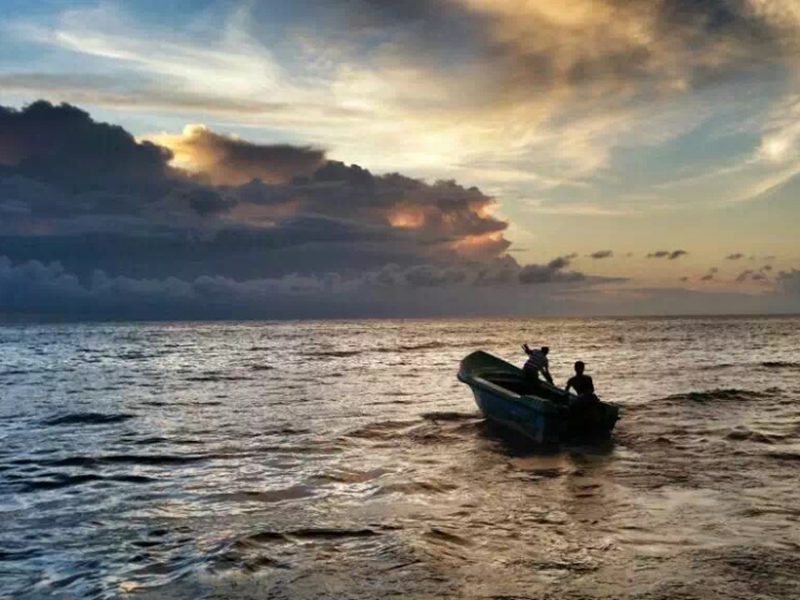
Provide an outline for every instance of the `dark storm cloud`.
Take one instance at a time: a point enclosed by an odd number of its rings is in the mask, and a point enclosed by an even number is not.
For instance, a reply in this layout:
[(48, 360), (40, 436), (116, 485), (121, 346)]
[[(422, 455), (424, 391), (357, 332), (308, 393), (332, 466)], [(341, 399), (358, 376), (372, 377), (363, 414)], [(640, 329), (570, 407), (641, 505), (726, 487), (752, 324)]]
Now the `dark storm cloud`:
[(86, 112), (66, 104), (56, 106), (40, 100), (20, 111), (0, 106), (0, 165), (14, 168), (16, 173), (38, 180), (68, 185), (75, 189), (84, 189), (99, 185), (119, 187), (162, 181), (169, 171), (167, 163), (171, 156), (168, 150), (148, 142), (139, 143), (121, 127), (94, 122)]
[(684, 250), (679, 249), (674, 251), (661, 250), (657, 251), (647, 254), (647, 258), (654, 258), (658, 259), (665, 258), (669, 260), (675, 260), (679, 258), (688, 254), (688, 252)]
[[(175, 149), (192, 158), (201, 170), (199, 177), (189, 177), (167, 165), (172, 153), (150, 142), (138, 143), (122, 128), (94, 122), (87, 113), (71, 106), (37, 102), (22, 110), (2, 109), (0, 116), (0, 192), (0, 211), (17, 218), (0, 224), (0, 230), (9, 235), (42, 230), (47, 219), (47, 234), (79, 233), (82, 225), (93, 231), (113, 217), (137, 218), (141, 227), (197, 230), (208, 238), (220, 229), (243, 225), (269, 227), (268, 237), (296, 217), (305, 216), (352, 222), (352, 228), (382, 228), (388, 241), (406, 240), (409, 252), (427, 256), (437, 244), (441, 254), (461, 253), (476, 256), (499, 256), (509, 246), (502, 234), (509, 224), (490, 215), (494, 200), (475, 188), (466, 188), (450, 180), (430, 184), (398, 174), (376, 176), (361, 167), (325, 160), (321, 151), (305, 147), (258, 145), (195, 128)], [(213, 186), (200, 181), (220, 177), (227, 181), (242, 181), (241, 185)], [(280, 178), (280, 183), (268, 183), (267, 177)]]
[(613, 257), (613, 251), (609, 250), (601, 250), (591, 253), (589, 256), (594, 259), (601, 259)]
[(230, 209), (232, 205), (231, 201), (226, 199), (220, 194), (213, 190), (200, 188), (188, 191), (186, 194), (190, 207), (196, 212), (202, 216), (207, 216), (226, 211)]
[[(289, 274), (282, 277), (239, 280), (221, 275), (205, 275), (193, 278), (135, 278), (109, 275), (98, 269), (88, 277), (79, 277), (56, 263), (43, 263), (36, 261), (14, 264), (5, 257), (0, 257), (0, 313), (79, 318), (124, 318), (171, 319), (204, 318), (285, 318), (361, 316), (367, 315), (420, 316), (443, 314), (473, 314), (484, 311), (497, 293), (494, 289), (476, 283), (476, 266), (443, 267), (426, 265), (407, 267), (391, 264), (374, 271), (312, 275)], [(523, 285), (506, 285), (492, 305), (506, 312), (529, 312), (534, 305), (550, 311), (551, 306), (537, 303), (541, 296), (530, 296)], [(574, 274), (567, 281), (579, 282), (579, 278)]]
[(734, 261), (742, 259), (745, 255), (741, 253), (733, 253), (725, 257), (726, 260), (729, 260)]
[[(0, 268), (3, 291), (0, 308), (7, 311), (61, 311), (76, 315), (158, 315), (159, 306), (172, 315), (184, 310), (190, 315), (219, 314), (229, 301), (247, 314), (280, 316), (294, 312), (296, 299), (305, 308), (297, 314), (312, 315), (330, 294), (343, 303), (378, 312), (380, 303), (365, 301), (377, 289), (388, 304), (394, 302), (389, 287), (407, 290), (471, 288), (475, 290), (498, 285), (522, 288), (535, 283), (595, 281), (581, 273), (568, 270), (572, 255), (541, 264), (522, 265), (506, 253), (509, 243), (504, 236), (508, 223), (491, 215), (495, 200), (475, 188), (444, 180), (431, 184), (395, 173), (376, 175), (358, 166), (325, 160), (322, 152), (302, 147), (262, 146), (202, 131), (203, 144), (212, 145), (222, 158), (208, 163), (208, 169), (224, 174), (225, 185), (213, 185), (209, 171), (191, 175), (168, 165), (172, 152), (150, 142), (138, 142), (120, 127), (97, 123), (76, 107), (38, 102), (22, 110), (2, 109), (0, 183)], [(264, 181), (267, 174), (280, 173), (280, 182)], [(195, 139), (190, 136), (194, 159), (200, 152)], [(415, 310), (424, 314), (426, 307), (417, 304)], [(175, 144), (175, 153), (189, 151)]]

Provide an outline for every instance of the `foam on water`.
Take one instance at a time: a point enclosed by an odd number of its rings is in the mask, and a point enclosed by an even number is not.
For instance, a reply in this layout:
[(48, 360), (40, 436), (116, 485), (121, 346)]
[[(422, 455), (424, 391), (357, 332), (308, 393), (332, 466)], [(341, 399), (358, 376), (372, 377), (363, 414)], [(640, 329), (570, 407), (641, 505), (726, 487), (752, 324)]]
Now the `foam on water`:
[[(741, 319), (649, 319), (414, 321), (16, 326), (0, 330), (0, 598), (116, 598), (124, 594), (145, 598), (373, 598), (393, 594), (400, 597), (531, 598), (800, 598), (800, 538), (797, 470), (800, 459), (800, 386), (797, 382), (800, 318)], [(533, 451), (479, 417), (469, 390), (454, 378), (459, 359), (477, 347), (522, 362), (521, 342), (551, 345), (553, 374), (563, 382), (577, 358), (586, 362), (602, 397), (620, 404), (624, 413), (612, 441), (602, 444)]]

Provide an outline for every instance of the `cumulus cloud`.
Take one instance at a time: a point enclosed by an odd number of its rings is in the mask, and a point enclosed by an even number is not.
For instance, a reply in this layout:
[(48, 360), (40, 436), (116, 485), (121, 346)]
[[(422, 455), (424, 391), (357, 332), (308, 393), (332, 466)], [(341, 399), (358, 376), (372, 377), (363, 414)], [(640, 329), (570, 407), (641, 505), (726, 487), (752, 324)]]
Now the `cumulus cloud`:
[(768, 275), (762, 270), (757, 270), (747, 269), (738, 274), (735, 280), (738, 283), (742, 283), (748, 281), (759, 282), (763, 283), (769, 281)]
[(0, 166), (12, 167), (17, 174), (38, 180), (68, 185), (73, 188), (84, 189), (99, 185), (119, 187), (159, 181), (168, 175), (169, 169), (167, 162), (171, 156), (169, 150), (148, 142), (139, 143), (121, 127), (94, 122), (88, 113), (76, 107), (64, 104), (56, 106), (44, 101), (29, 104), (23, 111), (0, 106)]
[(592, 253), (588, 256), (594, 259), (601, 259), (613, 257), (613, 250), (601, 250)]
[[(0, 168), (0, 247), (5, 255), (4, 278), (30, 291), (13, 298), (27, 297), (33, 307), (46, 308), (47, 300), (63, 297), (65, 310), (72, 305), (105, 313), (124, 312), (144, 293), (151, 304), (161, 302), (166, 306), (191, 305), (196, 313), (209, 300), (209, 289), (262, 301), (270, 295), (285, 299), (299, 290), (312, 290), (318, 303), (325, 294), (396, 287), (411, 291), (469, 286), (475, 289), (501, 285), (529, 289), (532, 283), (593, 283), (601, 280), (568, 269), (573, 254), (544, 264), (520, 264), (506, 252), (511, 244), (504, 236), (509, 222), (494, 216), (495, 200), (474, 187), (465, 187), (452, 180), (429, 183), (397, 173), (376, 175), (364, 168), (326, 159), (322, 152), (308, 148), (254, 144), (195, 127), (172, 142), (172, 151), (150, 141), (138, 142), (120, 127), (95, 122), (87, 113), (71, 106), (38, 102), (21, 110), (1, 109), (0, 134), (3, 162)], [(182, 153), (194, 157), (193, 174), (175, 166)], [(75, 170), (63, 168), (73, 153), (77, 156)], [(39, 140), (47, 132), (56, 142), (52, 147)], [(311, 296), (304, 296), (308, 314), (313, 313)], [(13, 310), (11, 295), (3, 301)]]
[(149, 140), (170, 150), (174, 156), (173, 164), (199, 174), (210, 183), (216, 185), (241, 185), (256, 179), (269, 183), (285, 183), (298, 176), (310, 175), (324, 163), (325, 152), (316, 148), (285, 145), (267, 145), (251, 143), (236, 137), (217, 134), (203, 125), (188, 125), (180, 135), (163, 134), (150, 136)]
[(569, 266), (571, 260), (568, 256), (556, 258), (544, 265), (536, 265), (534, 264), (523, 266), (518, 275), (519, 281), (524, 284), (549, 283), (549, 282), (566, 281), (572, 282), (585, 280), (587, 276), (578, 272), (568, 272), (564, 270)]
[[(425, 265), (406, 267), (390, 264), (376, 270), (346, 273), (292, 274), (271, 278), (235, 279), (221, 275), (204, 275), (193, 278), (138, 278), (110, 275), (98, 269), (85, 278), (65, 270), (61, 264), (32, 261), (14, 263), (6, 257), (0, 257), (0, 313), (62, 317), (175, 319), (196, 318), (287, 318), (360, 316), (369, 315), (420, 316), (443, 314), (472, 314), (486, 310), (487, 304), (499, 292), (484, 285), (481, 269), (475, 265), (452, 267)], [(558, 275), (562, 262), (555, 260), (540, 269), (550, 274), (534, 281), (522, 282), (522, 274), (531, 272), (511, 263), (512, 277), (499, 283), (503, 286), (498, 301), (491, 305), (512, 312), (526, 312), (533, 304), (545, 312), (552, 311), (552, 303), (546, 294), (531, 296), (529, 288), (519, 283), (579, 282), (583, 279), (575, 274)]]
[(654, 258), (658, 259), (665, 258), (669, 260), (675, 260), (683, 256), (688, 254), (688, 252), (684, 250), (679, 249), (671, 251), (665, 250), (660, 250), (647, 254), (647, 258)]
[(718, 268), (714, 267), (711, 267), (708, 272), (699, 279), (703, 282), (706, 282), (713, 281), (715, 277), (715, 276), (718, 272)]
[(0, 256), (0, 311), (6, 315), (25, 314), (43, 317), (180, 319), (193, 318), (278, 318), (386, 316), (424, 316), (481, 314), (490, 306), (505, 314), (572, 314), (584, 312), (590, 305), (601, 314), (658, 314), (667, 310), (700, 314), (717, 312), (722, 304), (730, 312), (751, 313), (758, 310), (785, 312), (800, 308), (800, 271), (781, 272), (776, 290), (759, 294), (703, 293), (684, 290), (624, 288), (609, 294), (580, 282), (558, 286), (541, 285), (533, 295), (529, 287), (512, 282), (502, 287), (478, 285), (468, 277), (469, 269), (451, 270), (387, 265), (379, 270), (348, 274), (328, 273), (317, 275), (290, 274), (282, 277), (239, 280), (219, 275), (207, 275), (194, 278), (135, 278), (110, 275), (98, 270), (87, 277), (79, 277), (55, 263), (45, 264), (37, 262), (14, 263)]

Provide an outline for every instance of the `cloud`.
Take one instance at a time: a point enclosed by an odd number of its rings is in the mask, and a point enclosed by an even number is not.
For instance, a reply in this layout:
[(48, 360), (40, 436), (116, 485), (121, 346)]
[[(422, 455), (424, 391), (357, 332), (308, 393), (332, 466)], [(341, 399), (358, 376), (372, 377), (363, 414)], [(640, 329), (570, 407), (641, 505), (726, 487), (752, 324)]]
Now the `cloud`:
[[(327, 273), (316, 275), (289, 274), (281, 277), (238, 280), (220, 275), (207, 275), (194, 278), (131, 278), (95, 271), (88, 277), (80, 277), (56, 263), (25, 262), (16, 264), (0, 256), (0, 309), (6, 316), (18, 314), (59, 318), (195, 319), (202, 318), (287, 318), (387, 316), (427, 316), (485, 314), (489, 305), (502, 314), (661, 314), (668, 312), (686, 314), (714, 314), (723, 306), (732, 313), (785, 312), (800, 309), (800, 271), (781, 272), (777, 288), (760, 294), (706, 293), (683, 290), (626, 288), (597, 289), (587, 281), (538, 286), (535, 293), (511, 278), (500, 284), (483, 285), (474, 277), (478, 270), (446, 268), (385, 266), (377, 270), (351, 274)], [(519, 267), (505, 259), (505, 266), (519, 273)], [(563, 261), (558, 261), (549, 269), (559, 271)]]
[(601, 259), (613, 257), (613, 251), (609, 250), (601, 250), (591, 253), (589, 256), (594, 259)]
[(324, 164), (325, 154), (320, 149), (287, 145), (265, 145), (251, 143), (235, 137), (214, 133), (203, 125), (187, 125), (182, 134), (175, 135), (167, 134), (149, 136), (149, 140), (171, 151), (174, 157), (173, 164), (199, 174), (212, 185), (242, 185), (256, 178), (267, 183), (286, 183), (298, 176), (308, 176)]
[[(0, 140), (4, 161), (0, 168), (0, 236), (5, 281), (15, 292), (4, 299), (7, 310), (36, 310), (109, 315), (139, 314), (178, 313), (184, 308), (197, 315), (229, 295), (246, 314), (289, 314), (294, 293), (312, 291), (302, 297), (303, 314), (326, 313), (325, 296), (353, 303), (369, 313), (381, 312), (380, 303), (397, 307), (388, 288), (400, 289), (421, 315), (426, 309), (413, 290), (472, 288), (468, 295), (492, 286), (515, 288), (517, 297), (535, 283), (595, 284), (605, 280), (567, 269), (574, 254), (542, 264), (520, 264), (506, 252), (511, 244), (504, 236), (508, 222), (494, 215), (495, 200), (475, 187), (465, 187), (450, 179), (429, 183), (397, 173), (376, 175), (361, 167), (327, 159), (321, 151), (300, 147), (257, 144), (214, 133), (206, 128), (193, 128), (170, 140), (173, 151), (149, 141), (138, 142), (122, 128), (93, 121), (87, 113), (74, 107), (37, 102), (21, 110), (2, 109)], [(194, 161), (191, 174), (178, 167), (182, 154)], [(285, 302), (286, 311), (259, 309), (259, 303), (280, 306)], [(374, 303), (352, 297), (358, 294), (378, 294)], [(74, 153), (76, 169), (62, 168)], [(51, 146), (39, 141), (45, 133), (56, 142)], [(147, 312), (134, 309), (139, 301), (147, 303)]]
[(735, 279), (736, 283), (741, 283), (747, 281), (766, 281), (767, 277), (764, 273), (756, 271), (750, 269), (746, 269), (739, 274)]
[(715, 277), (715, 276), (718, 272), (718, 268), (714, 267), (711, 267), (707, 273), (699, 279), (703, 282), (713, 281)]
[[(15, 22), (15, 33), (29, 43), (55, 47), (77, 58), (85, 73), (58, 74), (42, 68), (7, 75), (2, 87), (27, 96), (38, 93), (115, 108), (144, 108), (165, 113), (201, 112), (224, 118), (226, 123), (256, 125), (316, 141), (354, 160), (388, 168), (404, 165), (453, 173), (453, 164), (469, 172), (502, 154), (511, 166), (486, 177), (535, 177), (546, 187), (567, 180), (575, 182), (612, 165), (613, 149), (654, 144), (692, 130), (713, 112), (714, 104), (691, 101), (691, 93), (716, 93), (731, 82), (769, 79), (776, 72), (796, 64), (798, 29), (792, 11), (774, 0), (571, 0), (556, 8), (549, 1), (473, 0), (378, 2), (371, 0), (296, 1), (288, 12), (278, 2), (223, 3), (192, 21), (191, 35), (171, 25), (145, 22), (106, 3), (94, 8), (71, 8), (49, 18)], [(375, 152), (374, 148), (392, 148), (392, 153)]]
[(503, 282), (500, 291), (477, 283), (475, 270), (464, 266), (444, 268), (431, 265), (422, 265), (406, 268), (395, 265), (387, 265), (378, 270), (347, 274), (327, 273), (316, 275), (289, 274), (281, 277), (238, 280), (220, 275), (205, 275), (192, 278), (167, 277), (159, 278), (137, 278), (109, 275), (97, 269), (89, 277), (81, 277), (64, 269), (60, 264), (31, 261), (16, 264), (5, 257), (0, 257), (0, 311), (6, 315), (21, 314), (60, 318), (119, 318), (142, 319), (350, 317), (368, 315), (391, 316), (415, 316), (479, 314), (493, 306), (504, 312), (525, 314), (533, 306), (546, 313), (554, 309), (553, 299), (547, 290), (531, 296), (530, 288), (514, 280)]
[(161, 180), (168, 175), (169, 167), (167, 163), (171, 156), (168, 150), (148, 142), (139, 143), (123, 128), (93, 121), (87, 112), (66, 104), (56, 106), (40, 100), (20, 110), (0, 106), (0, 166), (13, 168), (17, 174), (39, 180), (69, 185), (73, 188), (88, 189), (97, 184), (118, 186), (141, 185)]
[(399, 174), (375, 175), (360, 166), (325, 160), (323, 152), (305, 147), (251, 143), (196, 127), (172, 140), (177, 150), (192, 158), (195, 174), (190, 176), (170, 164), (181, 157), (149, 141), (138, 142), (122, 128), (93, 121), (86, 112), (71, 106), (37, 102), (18, 111), (4, 108), (0, 114), (1, 189), (4, 211), (15, 217), (0, 224), (0, 234), (15, 235), (47, 229), (47, 235), (78, 234), (116, 228), (132, 235), (158, 229), (158, 236), (213, 240), (227, 230), (258, 229), (247, 238), (279, 239), (284, 225), (304, 243), (328, 241), (328, 232), (316, 230), (319, 240), (291, 230), (301, 217), (343, 223), (351, 234), (358, 230), (421, 260), (449, 260), (456, 256), (480, 259), (502, 255), (511, 244), (502, 236), (509, 223), (491, 215), (496, 201), (474, 187), (464, 187), (453, 181), (439, 181), (431, 184)]
[(665, 258), (669, 260), (675, 260), (683, 256), (688, 254), (688, 252), (684, 250), (679, 249), (674, 251), (663, 250), (655, 251), (651, 253), (647, 254), (647, 258), (657, 258), (655, 259)]
[(734, 261), (742, 259), (745, 255), (741, 253), (734, 253), (726, 256), (725, 259)]
[(524, 284), (532, 284), (556, 282), (569, 282), (582, 281), (587, 278), (584, 274), (577, 272), (567, 272), (563, 270), (570, 265), (570, 257), (558, 257), (546, 264), (542, 265), (537, 265), (533, 264), (524, 266), (519, 272), (518, 277), (519, 281)]

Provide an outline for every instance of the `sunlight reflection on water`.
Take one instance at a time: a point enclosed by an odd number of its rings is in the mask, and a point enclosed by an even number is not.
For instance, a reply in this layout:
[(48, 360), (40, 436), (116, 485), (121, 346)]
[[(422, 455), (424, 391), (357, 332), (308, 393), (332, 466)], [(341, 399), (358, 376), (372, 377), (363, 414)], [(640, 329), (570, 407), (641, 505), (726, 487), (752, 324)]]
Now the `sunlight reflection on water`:
[[(58, 597), (234, 597), (373, 597), (392, 592), (405, 597), (675, 597), (724, 598), (750, 594), (791, 599), (800, 593), (794, 573), (800, 568), (796, 471), (800, 454), (799, 318), (762, 319), (650, 319), (415, 321), (18, 326), (0, 328), (0, 515), (6, 525), (0, 533), (0, 592), (17, 598)], [(477, 347), (522, 362), (519, 342), (550, 344), (553, 372), (563, 382), (576, 358), (586, 361), (602, 396), (624, 407), (613, 441), (603, 445), (536, 451), (516, 446), (479, 417), (468, 389), (454, 379), (459, 359)]]

